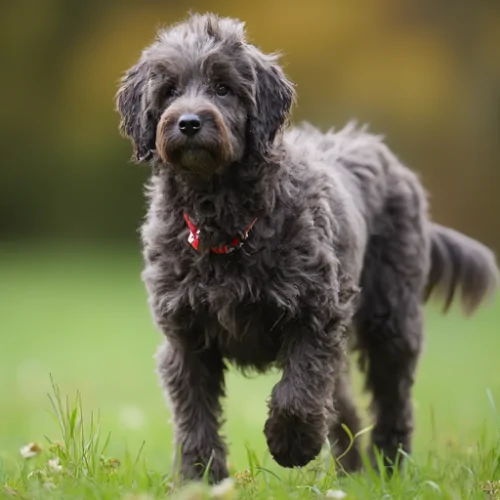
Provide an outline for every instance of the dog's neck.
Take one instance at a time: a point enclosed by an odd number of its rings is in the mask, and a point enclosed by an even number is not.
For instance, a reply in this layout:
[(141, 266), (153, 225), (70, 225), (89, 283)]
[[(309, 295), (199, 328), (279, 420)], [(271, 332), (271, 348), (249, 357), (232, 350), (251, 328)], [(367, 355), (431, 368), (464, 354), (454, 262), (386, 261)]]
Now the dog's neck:
[(222, 174), (215, 175), (208, 179), (192, 179), (168, 166), (156, 166), (156, 174), (167, 211), (179, 217), (185, 213), (200, 231), (200, 239), (205, 245), (216, 246), (225, 244), (243, 231), (253, 219), (265, 217), (272, 214), (275, 204), (279, 198), (279, 192), (282, 187), (280, 179), (283, 174), (282, 161), (270, 157), (265, 159), (249, 158), (237, 164), (230, 165)]

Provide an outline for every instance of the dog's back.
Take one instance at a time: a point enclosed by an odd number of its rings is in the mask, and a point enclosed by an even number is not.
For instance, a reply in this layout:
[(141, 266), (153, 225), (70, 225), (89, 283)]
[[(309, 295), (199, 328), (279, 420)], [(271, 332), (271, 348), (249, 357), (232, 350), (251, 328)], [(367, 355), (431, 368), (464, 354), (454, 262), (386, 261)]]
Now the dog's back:
[[(377, 267), (369, 261), (377, 253), (376, 261), (384, 258), (376, 248), (384, 238), (392, 238), (391, 233), (400, 229), (402, 225), (413, 225), (416, 240), (421, 225), (422, 239), (420, 246), (425, 250), (419, 258), (421, 266), (429, 270), (423, 299), (427, 299), (435, 291), (443, 293), (445, 302), (444, 310), (447, 312), (460, 287), (463, 310), (470, 314), (497, 288), (499, 277), (495, 256), (492, 251), (482, 244), (454, 230), (432, 222), (428, 217), (427, 196), (417, 176), (402, 164), (386, 146), (382, 137), (369, 133), (365, 127), (358, 127), (353, 122), (337, 132), (330, 130), (325, 133), (308, 124), (293, 128), (285, 134), (285, 140), (289, 147), (297, 147), (312, 165), (315, 160), (340, 175), (348, 173), (343, 179), (353, 194), (354, 202), (364, 218), (368, 234), (364, 267)], [(368, 282), (366, 268), (360, 285), (370, 288), (372, 284)], [(404, 248), (412, 248), (408, 241)], [(378, 279), (370, 275), (369, 280)]]

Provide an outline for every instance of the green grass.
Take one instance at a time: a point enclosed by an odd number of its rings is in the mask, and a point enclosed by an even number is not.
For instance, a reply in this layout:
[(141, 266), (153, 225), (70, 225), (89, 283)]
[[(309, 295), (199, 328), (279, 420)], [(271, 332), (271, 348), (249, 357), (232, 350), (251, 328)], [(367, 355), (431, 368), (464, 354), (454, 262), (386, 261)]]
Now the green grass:
[[(0, 248), (0, 498), (16, 491), (18, 498), (143, 498), (162, 498), (171, 488), (172, 429), (154, 370), (153, 354), (161, 338), (153, 327), (139, 275), (141, 267), (138, 249), (110, 248), (106, 250), (31, 248), (27, 246)], [(226, 493), (227, 498), (317, 498), (330, 489), (348, 492), (348, 498), (496, 498), (482, 490), (495, 487), (493, 482), (500, 480), (500, 423), (494, 401), (500, 406), (500, 305), (498, 301), (467, 320), (456, 311), (443, 318), (434, 306), (428, 309), (428, 339), (415, 386), (416, 424), (415, 451), (403, 474), (389, 479), (369, 471), (346, 479), (336, 477), (334, 465), (326, 456), (305, 470), (287, 471), (279, 468), (268, 456), (262, 430), (266, 415), (265, 402), (278, 374), (246, 378), (234, 372), (229, 376), (225, 431), (230, 445), (230, 462), (237, 489)], [(44, 451), (30, 460), (20, 458), (19, 449), (30, 442), (39, 442)], [(204, 487), (182, 493), (187, 498), (210, 498), (210, 490)], [(63, 471), (55, 471), (48, 462), (57, 457)], [(365, 409), (369, 400), (359, 391), (360, 408)], [(50, 373), (59, 387), (54, 395)]]

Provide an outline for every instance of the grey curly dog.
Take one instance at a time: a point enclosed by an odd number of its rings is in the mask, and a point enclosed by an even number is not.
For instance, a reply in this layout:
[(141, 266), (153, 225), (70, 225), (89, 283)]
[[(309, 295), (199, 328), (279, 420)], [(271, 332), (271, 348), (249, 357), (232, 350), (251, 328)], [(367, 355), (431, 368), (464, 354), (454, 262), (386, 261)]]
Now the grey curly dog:
[[(150, 163), (153, 172), (147, 189), (149, 208), (142, 230), (145, 264), (144, 279), (154, 320), (166, 338), (157, 355), (159, 376), (170, 401), (175, 429), (176, 463), (184, 480), (199, 478), (206, 472), (213, 483), (227, 477), (226, 447), (220, 433), (226, 360), (244, 370), (282, 369), (282, 378), (272, 390), (264, 431), (271, 455), (283, 467), (304, 466), (316, 457), (328, 437), (335, 455), (344, 451), (350, 442), (342, 423), (355, 433), (359, 430), (359, 421), (351, 395), (346, 361), (348, 347), (359, 349), (367, 387), (371, 392), (374, 423), (370, 449), (381, 451), (389, 468), (396, 460), (399, 446), (409, 454), (414, 425), (411, 392), (423, 339), (422, 304), (435, 286), (444, 292), (447, 309), (459, 288), (465, 312), (471, 312), (496, 288), (498, 272), (493, 253), (476, 241), (430, 221), (426, 195), (418, 179), (384, 145), (381, 138), (353, 125), (324, 134), (309, 124), (284, 131), (294, 97), (294, 88), (281, 69), (276, 55), (266, 55), (246, 41), (242, 22), (210, 14), (192, 16), (186, 21), (162, 31), (123, 78), (117, 97), (122, 133), (132, 140), (135, 161)], [(360, 450), (355, 445), (340, 462), (347, 472), (361, 468)]]

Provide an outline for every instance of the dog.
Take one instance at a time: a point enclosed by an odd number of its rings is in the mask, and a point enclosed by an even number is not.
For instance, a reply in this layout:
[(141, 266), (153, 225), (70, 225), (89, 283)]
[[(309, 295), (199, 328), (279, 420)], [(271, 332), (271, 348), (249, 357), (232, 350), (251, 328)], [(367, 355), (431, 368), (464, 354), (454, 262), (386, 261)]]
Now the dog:
[[(324, 134), (309, 124), (294, 128), (286, 127), (295, 95), (294, 86), (280, 67), (278, 55), (266, 55), (246, 40), (243, 22), (199, 13), (161, 32), (123, 78), (117, 96), (121, 133), (132, 141), (134, 161), (149, 163), (153, 172), (147, 187), (149, 206), (142, 233), (145, 266), (143, 274), (153, 318), (165, 339), (157, 354), (158, 374), (170, 402), (175, 430), (175, 467), (186, 481), (207, 476), (213, 484), (228, 476), (225, 443), (220, 434), (226, 362), (258, 373), (277, 366), (283, 375), (272, 391), (264, 430), (271, 456), (283, 467), (303, 467), (318, 455), (327, 438), (337, 456), (348, 449), (350, 439), (343, 426), (355, 435), (361, 426), (351, 394), (347, 364), (347, 351), (358, 348), (372, 402), (374, 422), (370, 450), (373, 459), (379, 449), (389, 469), (397, 462), (399, 448), (410, 454), (414, 423), (411, 392), (423, 339), (423, 303), (433, 290), (444, 291), (447, 310), (459, 288), (465, 312), (472, 313), (497, 287), (498, 271), (494, 254), (482, 244), (430, 220), (426, 193), (417, 177), (392, 154), (381, 138), (354, 124)], [(339, 461), (343, 471), (357, 471), (363, 463), (356, 442)]]

